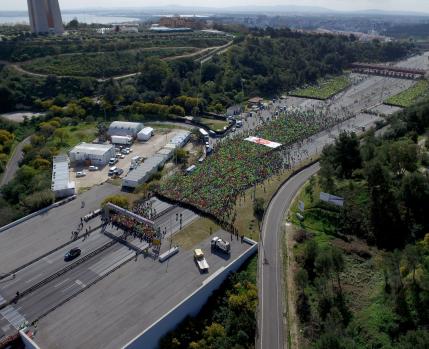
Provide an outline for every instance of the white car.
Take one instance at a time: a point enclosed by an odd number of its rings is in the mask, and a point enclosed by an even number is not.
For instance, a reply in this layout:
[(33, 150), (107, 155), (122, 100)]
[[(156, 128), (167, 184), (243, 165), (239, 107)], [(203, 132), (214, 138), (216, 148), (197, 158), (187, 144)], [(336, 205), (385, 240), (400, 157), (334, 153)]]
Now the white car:
[(234, 127), (232, 127), (231, 131), (234, 132), (236, 131), (236, 128)]
[(131, 152), (126, 148), (124, 149), (122, 149), (121, 153), (125, 155), (127, 155)]
[(80, 171), (76, 173), (76, 177), (78, 178), (87, 176), (86, 175), (86, 173), (84, 171)]
[(124, 159), (125, 157), (125, 155), (124, 154), (120, 154), (119, 157), (120, 159)]
[(100, 169), (96, 166), (89, 166), (89, 171), (97, 171)]

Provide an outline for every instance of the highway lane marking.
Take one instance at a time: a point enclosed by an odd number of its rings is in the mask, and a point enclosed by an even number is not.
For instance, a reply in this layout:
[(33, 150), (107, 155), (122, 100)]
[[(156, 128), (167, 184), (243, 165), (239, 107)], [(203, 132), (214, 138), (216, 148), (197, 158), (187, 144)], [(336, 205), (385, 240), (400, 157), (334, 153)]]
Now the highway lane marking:
[(62, 285), (71, 279), (68, 278), (60, 282), (53, 286), (55, 288), (56, 288)]
[(49, 264), (52, 264), (54, 262), (47, 257), (44, 257), (42, 260)]
[(19, 330), (20, 325), (26, 321), (25, 317), (16, 310), (13, 306), (10, 305), (0, 310), (0, 314), (14, 327)]
[(60, 291), (64, 293), (67, 291), (77, 285), (75, 284), (77, 283), (72, 283), (72, 284), (65, 288)]
[(87, 287), (86, 286), (86, 284), (85, 284), (81, 281), (77, 279), (75, 282), (77, 284), (83, 288)]
[(26, 281), (25, 282), (25, 283), (29, 283), (35, 280), (43, 274), (41, 273), (38, 274), (32, 278), (31, 278)]

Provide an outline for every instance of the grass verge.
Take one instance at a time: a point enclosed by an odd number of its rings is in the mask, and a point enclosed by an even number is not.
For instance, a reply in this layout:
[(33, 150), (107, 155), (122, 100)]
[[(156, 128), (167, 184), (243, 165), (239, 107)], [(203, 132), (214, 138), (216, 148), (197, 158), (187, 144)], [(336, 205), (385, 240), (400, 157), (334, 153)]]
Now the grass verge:
[(179, 232), (172, 237), (173, 244), (178, 245), (184, 249), (189, 250), (197, 244), (205, 239), (212, 234), (221, 229), (216, 223), (207, 218), (199, 218), (186, 226)]
[[(237, 199), (234, 210), (235, 210), (237, 219), (234, 223), (240, 234), (251, 238), (257, 241), (259, 240), (259, 228), (258, 223), (253, 214), (253, 207), (254, 197), (263, 199), (265, 203), (265, 208), (267, 208), (271, 199), (281, 185), (293, 174), (293, 170), (289, 170), (267, 180), (254, 188), (251, 188), (245, 191), (243, 195)], [(301, 168), (311, 163), (313, 158), (311, 158), (304, 161), (295, 168)]]

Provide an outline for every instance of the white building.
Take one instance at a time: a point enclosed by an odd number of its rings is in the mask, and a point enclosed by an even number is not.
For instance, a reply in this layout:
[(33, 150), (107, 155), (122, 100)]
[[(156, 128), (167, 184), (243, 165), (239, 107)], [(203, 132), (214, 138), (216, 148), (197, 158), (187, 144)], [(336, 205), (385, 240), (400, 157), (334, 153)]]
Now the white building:
[(56, 198), (60, 198), (70, 196), (75, 194), (75, 182), (70, 181), (69, 174), (69, 167), (70, 159), (65, 155), (61, 155), (53, 157), (53, 167), (52, 176), (51, 189), (54, 193)]
[(153, 136), (154, 130), (153, 128), (149, 127), (144, 127), (137, 135), (137, 139), (140, 141), (147, 141)]
[(103, 166), (107, 164), (110, 158), (115, 157), (115, 149), (113, 145), (109, 144), (99, 144), (81, 143), (76, 146), (69, 152), (70, 160), (73, 162), (88, 162), (88, 165), (92, 165)]
[(134, 188), (144, 183), (150, 179), (153, 174), (157, 172), (160, 167), (161, 167), (174, 156), (175, 149), (182, 147), (187, 143), (190, 138), (191, 134), (189, 131), (183, 131), (174, 136), (173, 139), (168, 144), (151, 157), (146, 160), (139, 166), (135, 169), (129, 172), (127, 176), (123, 179), (122, 184), (123, 187)]
[(165, 164), (169, 159), (164, 155), (155, 154), (155, 155), (151, 157), (146, 160), (140, 165), (135, 169), (129, 172), (127, 176), (123, 179), (122, 183), (122, 187), (135, 188), (149, 180), (151, 176), (157, 172), (159, 168)]
[(62, 20), (61, 13), (59, 5), (58, 0), (27, 0), (28, 4), (28, 8), (31, 28), (33, 33), (49, 33), (62, 34), (64, 31)]
[(136, 138), (137, 134), (143, 129), (143, 123), (133, 122), (115, 121), (111, 123), (111, 124), (108, 131), (109, 136), (130, 136), (134, 138)]

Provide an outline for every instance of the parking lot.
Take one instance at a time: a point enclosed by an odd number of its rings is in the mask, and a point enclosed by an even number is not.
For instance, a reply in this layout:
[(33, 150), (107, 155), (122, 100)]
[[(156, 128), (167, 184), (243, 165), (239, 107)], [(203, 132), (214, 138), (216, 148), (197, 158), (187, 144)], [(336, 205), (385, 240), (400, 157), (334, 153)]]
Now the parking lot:
[[(177, 130), (155, 130), (155, 134), (149, 141), (142, 143), (137, 141), (130, 147), (132, 151), (122, 159), (119, 159), (118, 163), (114, 166), (124, 170), (124, 171), (120, 177), (122, 178), (126, 176), (130, 169), (131, 163), (131, 159), (136, 156), (140, 156), (144, 159), (153, 155), (168, 143), (179, 131)], [(109, 166), (105, 166), (96, 171), (89, 171), (89, 167), (81, 165), (70, 168), (70, 180), (76, 182), (76, 189), (86, 188), (103, 183), (109, 178), (108, 174)], [(76, 178), (77, 172), (83, 172), (87, 175), (83, 177)]]

